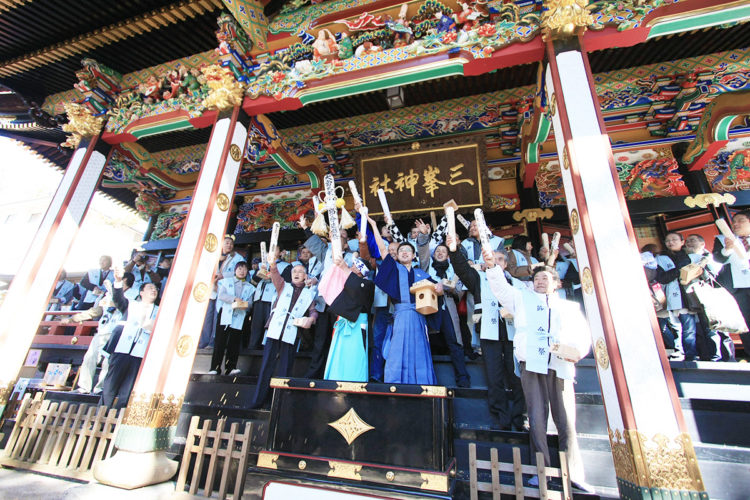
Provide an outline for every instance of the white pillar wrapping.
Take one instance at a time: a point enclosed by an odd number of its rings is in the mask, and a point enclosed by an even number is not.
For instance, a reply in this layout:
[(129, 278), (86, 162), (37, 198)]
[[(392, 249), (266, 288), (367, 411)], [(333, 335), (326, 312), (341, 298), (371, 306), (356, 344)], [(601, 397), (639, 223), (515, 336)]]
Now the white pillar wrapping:
[[(89, 206), (106, 162), (105, 155), (93, 149), (96, 140), (84, 140), (74, 153), (60, 184), (44, 216), (28, 251), (10, 287), (0, 310), (0, 390), (11, 389), (45, 312), (58, 275), (62, 268)], [(5, 396), (0, 395), (0, 415), (6, 402)]]

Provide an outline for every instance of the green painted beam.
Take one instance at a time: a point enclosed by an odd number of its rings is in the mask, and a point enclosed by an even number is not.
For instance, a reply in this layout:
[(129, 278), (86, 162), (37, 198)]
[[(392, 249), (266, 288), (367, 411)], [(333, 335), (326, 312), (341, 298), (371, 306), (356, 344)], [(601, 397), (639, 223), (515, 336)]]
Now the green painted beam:
[(305, 93), (299, 97), (300, 101), (305, 105), (315, 102), (380, 90), (396, 86), (411, 84), (422, 81), (457, 75), (463, 75), (463, 62), (459, 59), (455, 59), (455, 64), (452, 59), (450, 64), (438, 67), (420, 70), (416, 70), (415, 72), (336, 88), (323, 90), (317, 92)]
[(714, 26), (729, 23), (739, 22), (745, 20), (750, 19), (750, 3), (747, 4), (712, 12), (700, 13), (686, 13), (685, 16), (677, 19), (669, 20), (655, 24), (649, 32), (648, 39), (660, 36)]
[(729, 140), (729, 130), (731, 124), (738, 115), (730, 115), (732, 116), (727, 116), (720, 119), (716, 126), (714, 140), (720, 141), (723, 140)]
[(147, 136), (180, 130), (193, 129), (193, 125), (187, 120), (180, 120), (178, 121), (172, 122), (138, 130), (132, 133), (132, 135), (139, 139)]

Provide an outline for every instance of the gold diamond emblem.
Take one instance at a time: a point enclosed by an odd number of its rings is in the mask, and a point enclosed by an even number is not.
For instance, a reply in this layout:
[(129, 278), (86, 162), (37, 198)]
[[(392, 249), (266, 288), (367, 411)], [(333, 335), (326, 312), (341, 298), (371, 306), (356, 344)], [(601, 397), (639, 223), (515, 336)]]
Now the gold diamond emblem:
[(339, 419), (328, 424), (330, 426), (337, 430), (347, 442), (350, 445), (361, 435), (370, 430), (375, 428), (363, 421), (352, 407), (346, 414)]

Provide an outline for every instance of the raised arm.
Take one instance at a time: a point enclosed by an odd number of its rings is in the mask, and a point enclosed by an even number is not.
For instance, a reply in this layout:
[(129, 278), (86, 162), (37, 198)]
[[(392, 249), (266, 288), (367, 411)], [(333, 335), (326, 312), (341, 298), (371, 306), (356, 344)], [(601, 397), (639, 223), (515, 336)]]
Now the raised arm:
[[(480, 282), (479, 274), (468, 262), (467, 258), (460, 250), (461, 246), (457, 245), (456, 251), (452, 252), (449, 249), (449, 258), (455, 272), (469, 292), (473, 294), (475, 298), (481, 297)], [(451, 243), (452, 237), (448, 234), (447, 239), (448, 246)]]
[(429, 267), (431, 258), (429, 245), (430, 237), (430, 227), (419, 218), (415, 223), (419, 232), (417, 238), (418, 253), (420, 268), (426, 272)]
[(368, 217), (368, 220), (372, 228), (374, 237), (379, 251), (382, 259), (386, 256), (388, 252), (387, 250), (387, 246), (380, 233), (378, 229), (377, 224), (372, 218)]
[(268, 262), (270, 270), (270, 274), (271, 280), (278, 294), (280, 295), (284, 287), (285, 283), (284, 279), (279, 272), (277, 265), (272, 254), (269, 252)]
[(113, 286), (113, 294), (112, 298), (114, 303), (117, 308), (121, 313), (125, 313), (128, 309), (129, 302), (127, 298), (125, 298), (123, 290), (123, 280), (122, 282), (124, 271), (121, 269), (115, 269), (114, 274), (115, 282)]
[(511, 314), (515, 315), (516, 299), (520, 292), (512, 287), (506, 279), (502, 268), (495, 265), (495, 257), (492, 251), (483, 250), (483, 257), (487, 266), (486, 275), (491, 289), (493, 293), (503, 307), (509, 310)]

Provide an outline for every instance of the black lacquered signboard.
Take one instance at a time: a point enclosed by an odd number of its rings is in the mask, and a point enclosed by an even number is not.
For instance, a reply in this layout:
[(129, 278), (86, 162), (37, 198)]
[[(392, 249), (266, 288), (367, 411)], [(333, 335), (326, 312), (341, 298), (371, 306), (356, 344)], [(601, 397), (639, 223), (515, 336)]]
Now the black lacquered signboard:
[(451, 471), (454, 467), (451, 426), (451, 395), (445, 387), (354, 383), (297, 379), (273, 379), (274, 394), (267, 446), (259, 457), (258, 466), (276, 469), (286, 469), (359, 481), (367, 481), (447, 492)]

